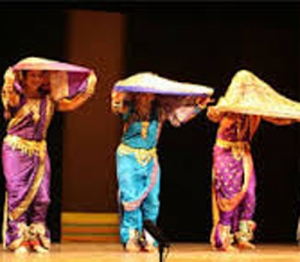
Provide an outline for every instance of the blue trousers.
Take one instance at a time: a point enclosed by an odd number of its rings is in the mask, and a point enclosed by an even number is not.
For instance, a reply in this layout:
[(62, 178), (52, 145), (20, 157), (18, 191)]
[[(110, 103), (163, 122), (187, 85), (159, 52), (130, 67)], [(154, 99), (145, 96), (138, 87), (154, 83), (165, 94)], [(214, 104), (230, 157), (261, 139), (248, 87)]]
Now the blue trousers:
[(125, 244), (129, 239), (129, 232), (132, 230), (137, 230), (140, 234), (142, 231), (144, 220), (150, 220), (154, 223), (156, 223), (159, 212), (160, 173), (160, 168), (158, 164), (157, 158), (153, 158), (145, 165), (140, 164), (133, 153), (121, 155), (117, 151), (117, 176), (119, 188), (119, 199), (121, 208), (120, 231), (121, 242)]

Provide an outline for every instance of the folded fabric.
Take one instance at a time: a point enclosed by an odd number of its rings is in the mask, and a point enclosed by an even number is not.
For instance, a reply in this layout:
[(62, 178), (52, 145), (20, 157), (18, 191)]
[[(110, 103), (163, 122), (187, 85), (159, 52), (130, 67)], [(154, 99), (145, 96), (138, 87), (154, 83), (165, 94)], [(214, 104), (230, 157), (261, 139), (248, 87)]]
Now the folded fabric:
[(69, 98), (74, 96), (81, 92), (83, 92), (87, 86), (86, 81), (92, 69), (67, 63), (60, 62), (43, 58), (33, 57), (29, 57), (20, 61), (11, 67), (13, 71), (16, 75), (15, 84), (14, 82), (15, 87), (18, 91), (22, 92), (22, 71), (35, 70), (40, 70), (45, 72), (44, 89), (50, 89), (51, 91), (52, 97), (55, 101), (64, 98)]
[(244, 114), (258, 115), (277, 118), (300, 119), (300, 103), (287, 98), (277, 92), (269, 85), (247, 70), (240, 70), (233, 78), (224, 96), (219, 99), (217, 105), (213, 108), (221, 112), (232, 112)]
[(136, 92), (147, 93), (151, 93), (164, 95), (168, 95), (197, 96), (202, 96), (204, 97), (212, 95), (214, 91), (212, 88), (201, 85), (186, 83), (179, 82), (161, 77), (155, 74), (148, 72), (139, 73), (117, 82), (114, 87), (114, 91)]

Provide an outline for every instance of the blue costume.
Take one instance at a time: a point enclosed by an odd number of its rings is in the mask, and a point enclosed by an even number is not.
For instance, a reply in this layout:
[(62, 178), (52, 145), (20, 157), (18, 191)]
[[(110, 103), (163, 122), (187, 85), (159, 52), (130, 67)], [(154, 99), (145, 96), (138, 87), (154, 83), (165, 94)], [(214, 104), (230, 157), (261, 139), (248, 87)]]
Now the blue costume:
[[(137, 120), (132, 122), (127, 123), (134, 112), (134, 105), (130, 105), (128, 111), (121, 115), (126, 128), (122, 137), (121, 143), (118, 147), (116, 156), (117, 164), (117, 176), (119, 187), (119, 198), (122, 211), (120, 225), (120, 230), (121, 242), (125, 244), (131, 239), (136, 238), (142, 234), (143, 230), (143, 220), (151, 220), (155, 225), (159, 212), (160, 172), (156, 148), (161, 128), (163, 121), (159, 115), (159, 106), (153, 105), (150, 114), (148, 121), (141, 121)], [(200, 112), (199, 106), (186, 106), (178, 107), (168, 113), (166, 117), (173, 125), (178, 126), (182, 123), (187, 121)]]

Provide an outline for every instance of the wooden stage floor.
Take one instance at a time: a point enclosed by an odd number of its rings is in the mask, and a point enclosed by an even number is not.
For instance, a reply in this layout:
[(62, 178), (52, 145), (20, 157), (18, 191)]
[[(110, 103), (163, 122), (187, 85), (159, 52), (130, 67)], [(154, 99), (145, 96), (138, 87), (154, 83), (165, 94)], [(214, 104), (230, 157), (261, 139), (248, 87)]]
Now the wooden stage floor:
[[(159, 257), (157, 253), (125, 253), (119, 244), (107, 244), (101, 243), (97, 244), (93, 243), (64, 243), (62, 244), (53, 244), (51, 253), (47, 254), (36, 254), (32, 253), (23, 255), (19, 254), (16, 254), (1, 250), (0, 253), (0, 262), (57, 262), (63, 261), (72, 262), (82, 262), (89, 261), (94, 262), (98, 261), (109, 262), (159, 262)], [(168, 262), (187, 262), (191, 261), (208, 262), (257, 262), (255, 261), (264, 262), (284, 261), (291, 262), (300, 262), (300, 248), (296, 245), (280, 245), (276, 244), (262, 245), (257, 245), (257, 249), (253, 251), (245, 251), (237, 253), (228, 253), (212, 251), (208, 244), (183, 244), (177, 243), (172, 245), (169, 253), (165, 261)]]

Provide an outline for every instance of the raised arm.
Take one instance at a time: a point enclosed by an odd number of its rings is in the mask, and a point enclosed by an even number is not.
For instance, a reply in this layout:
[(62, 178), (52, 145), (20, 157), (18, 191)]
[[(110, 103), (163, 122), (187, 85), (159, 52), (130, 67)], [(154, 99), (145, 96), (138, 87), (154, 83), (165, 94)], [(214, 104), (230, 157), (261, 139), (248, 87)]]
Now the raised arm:
[(261, 116), (253, 115), (251, 115), (249, 116), (250, 120), (250, 137), (251, 141), (258, 128), (260, 124), (261, 120)]
[(10, 116), (9, 108), (16, 107), (20, 104), (20, 96), (16, 91), (14, 87), (15, 74), (13, 72), (11, 68), (8, 68), (5, 73), (4, 78), (4, 84), (2, 88), (1, 95), (2, 101), (4, 108), (4, 117), (8, 119)]
[(97, 82), (97, 78), (94, 72), (92, 71), (88, 77), (87, 82), (87, 87), (83, 93), (80, 93), (74, 97), (75, 98), (69, 99), (65, 98), (58, 101), (57, 104), (57, 110), (60, 111), (71, 111), (76, 109), (82, 105), (94, 94), (96, 82)]
[(113, 90), (111, 94), (111, 109), (113, 113), (117, 114), (122, 116), (123, 121), (127, 121), (129, 118), (132, 112), (132, 107), (130, 103), (130, 95), (126, 92), (121, 92)]
[(211, 121), (216, 123), (220, 122), (223, 117), (225, 113), (218, 110), (213, 106), (209, 106), (207, 110), (207, 116)]
[(128, 110), (128, 109), (125, 102), (127, 97), (127, 93), (125, 92), (120, 92), (113, 90), (111, 94), (111, 109), (113, 113), (118, 114), (123, 114), (127, 112)]
[(276, 125), (289, 125), (294, 123), (298, 121), (291, 119), (277, 118), (273, 117), (275, 118), (269, 117), (262, 117), (263, 120), (270, 122)]
[(213, 101), (210, 99), (212, 98), (209, 97), (205, 98), (196, 98), (193, 105), (185, 105), (176, 107), (175, 109), (168, 114), (167, 118), (173, 126), (179, 126), (189, 121), (193, 118), (199, 113), (206, 108), (207, 104)]

